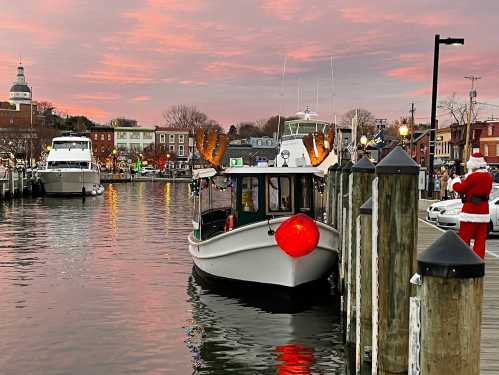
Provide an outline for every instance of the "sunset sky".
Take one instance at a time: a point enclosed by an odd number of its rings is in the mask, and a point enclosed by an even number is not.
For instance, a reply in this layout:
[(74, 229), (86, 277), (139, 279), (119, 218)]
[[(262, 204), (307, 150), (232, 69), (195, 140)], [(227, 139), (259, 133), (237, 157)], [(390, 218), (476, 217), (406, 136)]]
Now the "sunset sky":
[[(309, 105), (325, 119), (331, 119), (331, 81), (330, 56), (334, 56), (334, 89), (333, 112), (339, 116), (349, 109), (360, 107), (370, 110), (376, 117), (394, 119), (407, 115), (411, 101), (415, 101), (417, 121), (426, 122), (429, 116), (434, 34), (465, 38), (465, 46), (441, 46), (439, 98), (455, 93), (465, 97), (470, 83), (462, 77), (472, 74), (482, 76), (478, 84), (478, 101), (499, 104), (499, 0), (431, 0), (406, 1), (394, 0), (337, 1), (327, 0), (69, 0), (22, 1), (0, 0), (0, 78), (2, 99), (6, 101), (20, 55), (34, 91), (34, 100), (50, 100), (60, 109), (72, 114), (83, 114), (103, 124), (114, 117), (123, 116), (138, 119), (141, 126), (161, 125), (163, 110), (174, 104), (193, 104), (226, 127), (234, 122), (258, 120), (280, 112), (289, 116), (298, 110), (300, 90), (300, 108)], [(485, 118), (492, 114), (499, 115), (499, 108), (482, 106), (481, 116)], [(280, 95), (282, 65), (287, 55), (284, 95)], [(319, 105), (316, 109), (316, 83), (319, 87)]]

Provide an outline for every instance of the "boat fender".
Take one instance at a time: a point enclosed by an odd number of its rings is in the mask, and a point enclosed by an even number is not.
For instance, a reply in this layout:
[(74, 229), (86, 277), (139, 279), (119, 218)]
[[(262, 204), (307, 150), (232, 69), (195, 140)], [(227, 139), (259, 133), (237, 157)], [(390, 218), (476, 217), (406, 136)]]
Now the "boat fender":
[(236, 218), (234, 214), (230, 214), (226, 219), (224, 229), (225, 233), (226, 232), (233, 230), (235, 227), (236, 222)]
[(98, 193), (94, 190), (92, 190), (91, 195), (94, 196)]

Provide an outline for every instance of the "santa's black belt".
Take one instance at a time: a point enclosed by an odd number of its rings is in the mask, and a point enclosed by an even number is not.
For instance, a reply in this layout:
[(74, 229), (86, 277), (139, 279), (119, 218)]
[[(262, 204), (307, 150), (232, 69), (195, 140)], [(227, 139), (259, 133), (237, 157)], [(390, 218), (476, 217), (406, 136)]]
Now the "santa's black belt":
[(489, 201), (489, 196), (487, 195), (480, 196), (476, 195), (472, 196), (469, 196), (463, 197), (462, 202), (465, 203), (469, 203), (478, 204)]

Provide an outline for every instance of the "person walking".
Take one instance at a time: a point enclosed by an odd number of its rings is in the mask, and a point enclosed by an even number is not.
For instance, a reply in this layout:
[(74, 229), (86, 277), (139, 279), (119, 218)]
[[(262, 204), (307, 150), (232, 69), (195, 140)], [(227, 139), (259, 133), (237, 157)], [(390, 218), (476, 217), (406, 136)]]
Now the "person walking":
[(447, 188), (449, 177), (447, 170), (444, 170), (444, 171), (440, 178), (440, 183), (441, 189), (440, 198), (441, 200), (445, 200), (449, 198), (448, 197), (447, 192), (448, 192)]
[(481, 153), (473, 153), (466, 165), (469, 172), (461, 182), (458, 176), (453, 181), (452, 189), (461, 195), (464, 204), (459, 218), (460, 222), (460, 227), (459, 234), (465, 243), (470, 244), (471, 239), (474, 239), (473, 251), (483, 259), (485, 258), (486, 242), (490, 218), (488, 201), (492, 186), (493, 179), (487, 169), (487, 164)]

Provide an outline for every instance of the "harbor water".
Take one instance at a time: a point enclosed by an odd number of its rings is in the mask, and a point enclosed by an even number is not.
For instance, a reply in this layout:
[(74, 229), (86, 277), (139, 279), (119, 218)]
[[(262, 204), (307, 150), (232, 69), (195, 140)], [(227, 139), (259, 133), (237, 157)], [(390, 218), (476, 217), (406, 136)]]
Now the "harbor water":
[(263, 293), (242, 294), (230, 288), (214, 287), (194, 276), (186, 239), (191, 227), (191, 204), (187, 183), (138, 182), (130, 184), (108, 184), (102, 196), (85, 198), (37, 197), (0, 202), (0, 374), (7, 374), (237, 374), (342, 374), (343, 350), (337, 303), (326, 294), (317, 298), (287, 304)]

